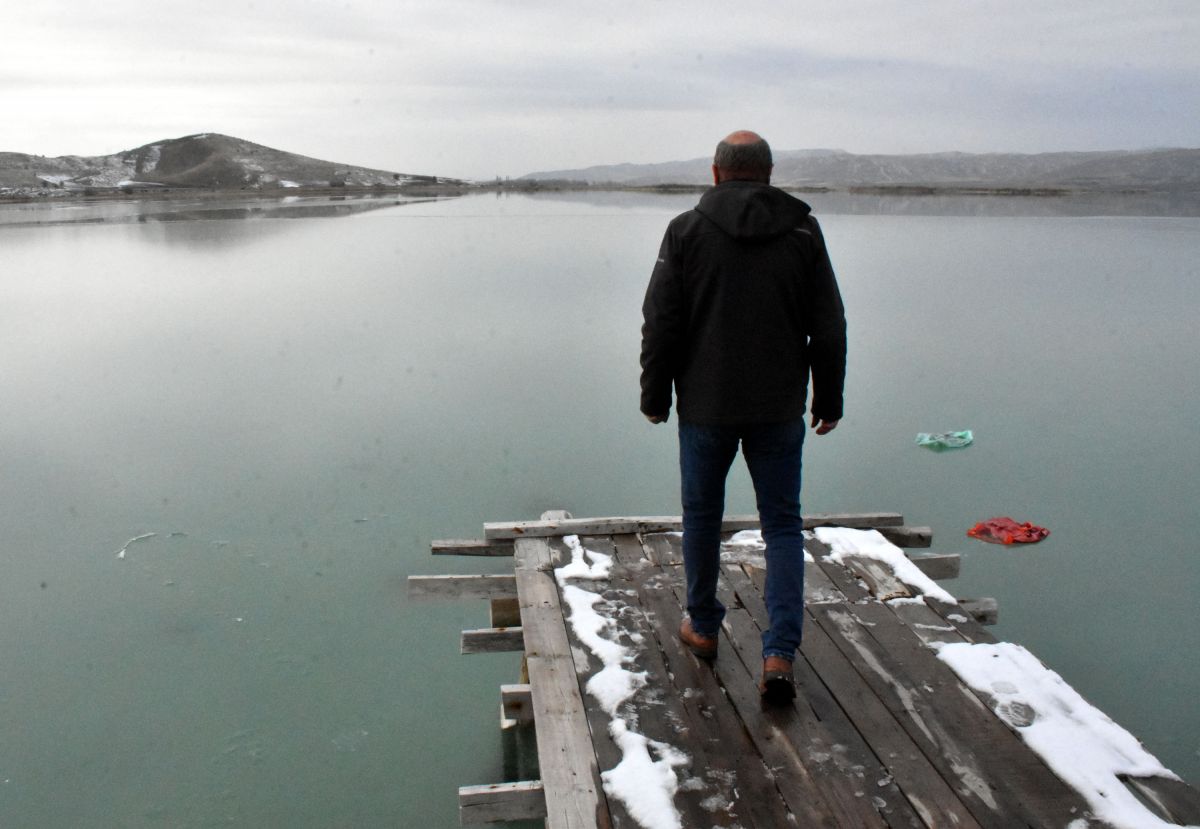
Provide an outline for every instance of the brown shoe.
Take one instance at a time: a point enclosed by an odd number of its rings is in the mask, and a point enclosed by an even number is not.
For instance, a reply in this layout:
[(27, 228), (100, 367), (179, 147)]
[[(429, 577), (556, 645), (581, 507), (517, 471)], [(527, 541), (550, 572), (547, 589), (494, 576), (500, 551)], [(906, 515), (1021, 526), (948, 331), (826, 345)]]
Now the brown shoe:
[(758, 687), (763, 701), (770, 704), (785, 704), (795, 698), (796, 692), (791, 662), (781, 657), (775, 656), (767, 656), (764, 660), (762, 677)]
[(679, 637), (692, 653), (701, 659), (712, 660), (717, 656), (718, 640), (716, 636), (709, 637), (697, 633), (693, 630), (690, 619), (684, 618), (679, 630)]

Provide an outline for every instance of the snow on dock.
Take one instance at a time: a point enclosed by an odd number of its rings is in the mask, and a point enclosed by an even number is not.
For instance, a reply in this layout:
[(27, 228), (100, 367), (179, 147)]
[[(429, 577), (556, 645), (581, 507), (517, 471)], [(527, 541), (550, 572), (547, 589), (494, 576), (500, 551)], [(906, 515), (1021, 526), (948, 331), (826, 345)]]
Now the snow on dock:
[(755, 518), (727, 518), (720, 595), (727, 608), (717, 659), (710, 664), (694, 657), (676, 638), (685, 599), (678, 517), (576, 519), (559, 510), (535, 522), (485, 523), (483, 541), (434, 541), (434, 554), (512, 556), (514, 575), (410, 576), (410, 596), (490, 599), (492, 628), (463, 632), (462, 652), (522, 651), (522, 682), (501, 688), (502, 725), (531, 756), (516, 764), (527, 778), (459, 788), (462, 824), (541, 818), (547, 827), (624, 827), (646, 829), (824, 827), (1054, 827), (1058, 829), (1200, 825), (1200, 795), (1147, 753), (1133, 736), (1099, 712), (1024, 648), (997, 641), (980, 623), (995, 620), (995, 602), (959, 600), (934, 582), (958, 575), (958, 556), (909, 554), (898, 547), (929, 547), (929, 528), (909, 527), (894, 513), (807, 516), (806, 629), (795, 667), (798, 697), (786, 707), (763, 707), (756, 686), (761, 665), (760, 632), (765, 626), (763, 547)]

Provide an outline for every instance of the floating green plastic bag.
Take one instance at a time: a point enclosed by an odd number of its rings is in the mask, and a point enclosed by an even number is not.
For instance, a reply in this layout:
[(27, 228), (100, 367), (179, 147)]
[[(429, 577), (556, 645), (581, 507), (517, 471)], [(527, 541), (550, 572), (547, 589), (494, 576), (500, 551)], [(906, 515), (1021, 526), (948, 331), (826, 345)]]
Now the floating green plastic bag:
[(916, 444), (938, 451), (947, 449), (962, 448), (970, 445), (973, 441), (973, 435), (971, 430), (965, 430), (932, 434), (928, 433), (918, 433), (916, 440)]

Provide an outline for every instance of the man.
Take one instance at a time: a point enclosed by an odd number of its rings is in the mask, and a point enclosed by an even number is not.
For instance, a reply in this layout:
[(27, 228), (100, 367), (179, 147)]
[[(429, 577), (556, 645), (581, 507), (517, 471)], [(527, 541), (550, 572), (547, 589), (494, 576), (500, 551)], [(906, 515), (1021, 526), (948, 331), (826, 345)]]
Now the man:
[(821, 232), (807, 204), (770, 185), (773, 164), (769, 144), (755, 133), (739, 130), (718, 144), (712, 167), (715, 186), (704, 194), (695, 208), (675, 218), (668, 226), (643, 304), (641, 410), (651, 423), (667, 422), (675, 389), (677, 401), (688, 613), (678, 634), (691, 651), (701, 658), (715, 658), (724, 608), (716, 595), (726, 476), (740, 445), (753, 482), (766, 551), (766, 601), (771, 626), (762, 635), (764, 666), (758, 689), (767, 702), (785, 702), (795, 697), (792, 664), (801, 639), (804, 573), (802, 521), (799, 500), (808, 379), (812, 374), (812, 426), (818, 436), (831, 433), (842, 416), (846, 340), (843, 305)]

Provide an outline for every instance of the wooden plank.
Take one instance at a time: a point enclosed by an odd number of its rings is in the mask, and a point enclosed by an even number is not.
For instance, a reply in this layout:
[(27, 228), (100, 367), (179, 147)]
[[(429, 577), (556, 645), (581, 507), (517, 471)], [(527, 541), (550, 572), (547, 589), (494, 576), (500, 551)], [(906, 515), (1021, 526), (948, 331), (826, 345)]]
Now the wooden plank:
[(682, 537), (675, 533), (645, 533), (641, 535), (643, 551), (649, 561), (657, 566), (682, 564)]
[(981, 623), (972, 617), (960, 606), (947, 605), (937, 602), (927, 602), (927, 606), (945, 620), (946, 624), (954, 626), (956, 630), (968, 643), (994, 643), (998, 641)]
[[(676, 633), (683, 614), (676, 593), (682, 590), (682, 572), (676, 567), (640, 567), (633, 581), (643, 615), (650, 623), (645, 630), (657, 645), (644, 648), (654, 679), (663, 688), (663, 700), (680, 724), (679, 733), (688, 739), (682, 747), (692, 758), (692, 778), (685, 781), (674, 799), (688, 827), (730, 826), (779, 827), (794, 825), (831, 828), (837, 826), (821, 792), (801, 768), (797, 768), (791, 755), (764, 725), (757, 736), (749, 734), (737, 711), (727, 704), (731, 686), (715, 675), (711, 665), (694, 657), (681, 643)], [(743, 672), (737, 693), (754, 698), (754, 708), (759, 708), (757, 690), (726, 645), (718, 658)], [(641, 561), (646, 551), (627, 535), (617, 544), (618, 559), (629, 566)], [(779, 795), (782, 790), (796, 818), (793, 824)], [(640, 721), (669, 719), (650, 710)], [(728, 803), (729, 807), (713, 811), (713, 802)], [(737, 675), (732, 667), (727, 671), (731, 677)], [(678, 736), (668, 742), (678, 745)], [(770, 750), (761, 752), (764, 742)]]
[[(804, 652), (818, 663), (819, 671), (857, 725), (867, 743), (888, 765), (901, 789), (917, 810), (933, 818), (927, 820), (930, 826), (956, 825), (965, 821), (993, 829), (1005, 829), (1025, 823), (1005, 823), (1001, 816), (983, 805), (983, 798), (991, 796), (989, 781), (977, 773), (975, 757), (948, 739), (935, 719), (932, 725), (938, 732), (932, 730), (928, 714), (913, 707), (911, 699), (914, 693), (930, 694), (919, 687), (915, 690), (894, 680), (894, 668), (865, 644), (871, 642), (845, 606), (828, 605), (812, 608), (813, 625), (805, 638)], [(944, 746), (948, 755), (943, 760), (936, 752)]]
[(903, 526), (893, 527), (884, 526), (876, 528), (878, 532), (896, 546), (908, 548), (926, 548), (932, 545), (932, 529), (928, 527), (915, 527)]
[(803, 518), (805, 530), (821, 526), (835, 526), (862, 529), (903, 526), (904, 520), (900, 513), (888, 512), (879, 512), (875, 513), (820, 513), (805, 515)]
[[(561, 536), (575, 534), (595, 535), (610, 532), (623, 532), (636, 531), (640, 523), (644, 522), (651, 527), (657, 523), (653, 517), (640, 518), (559, 519), (509, 522), (489, 522), (484, 524), (484, 536), (488, 539), (510, 539)], [(661, 522), (670, 522), (670, 518), (661, 518)]]
[(511, 598), (492, 598), (489, 607), (489, 620), (492, 627), (509, 627), (520, 626), (520, 614), (519, 601), (515, 596)]
[[(962, 829), (979, 829), (979, 825), (937, 769), (926, 758), (895, 718), (820, 626), (813, 623), (811, 604), (800, 654), (793, 667), (800, 693), (844, 751), (832, 753), (849, 766), (848, 778), (863, 774), (862, 780), (887, 781), (875, 795), (884, 800), (883, 812), (892, 826), (903, 825), (908, 813), (919, 814), (922, 824), (929, 827), (953, 826)], [(761, 628), (769, 623), (761, 595), (764, 573), (752, 570), (754, 585), (750, 586), (730, 576), (737, 586), (737, 594)], [(806, 582), (829, 580), (818, 567), (809, 565)], [(815, 555), (828, 553), (828, 548), (811, 538), (806, 544)], [(835, 589), (831, 583), (820, 588), (824, 592)]]
[(523, 649), (523, 628), (519, 627), (473, 629), (462, 631), (460, 643), (461, 654), (489, 653), (519, 651)]
[(935, 580), (951, 580), (959, 577), (961, 565), (961, 558), (959, 554), (942, 553), (932, 554), (908, 555), (909, 559), (928, 577)]
[(431, 554), (438, 555), (484, 556), (493, 557), (511, 557), (513, 553), (513, 546), (510, 542), (473, 539), (440, 539), (431, 541)]
[[(776, 772), (776, 781), (790, 808), (806, 794), (782, 781), (800, 781), (820, 791), (822, 811), (839, 827), (910, 827), (923, 825), (893, 785), (876, 783), (887, 776), (845, 718), (821, 717), (811, 703), (808, 691), (814, 690), (813, 678), (799, 658), (796, 673), (798, 696), (789, 706), (763, 706), (756, 687), (761, 669), (761, 631), (748, 606), (756, 606), (756, 612), (766, 613), (746, 575), (736, 566), (728, 565), (718, 593), (727, 609), (723, 630), (726, 640), (717, 660), (718, 673), (729, 698), (772, 770)], [(752, 596), (752, 601), (742, 602), (742, 596)]]
[(841, 560), (843, 565), (849, 569), (866, 584), (871, 595), (880, 601), (886, 601), (898, 598), (910, 598), (912, 594), (908, 586), (898, 579), (890, 566), (878, 560), (858, 555), (844, 555)]
[(979, 623), (985, 625), (993, 625), (998, 623), (998, 601), (994, 598), (983, 597), (979, 598), (959, 599), (959, 607)]
[[(979, 630), (978, 623), (970, 618), (966, 610), (959, 605), (952, 605), (926, 599), (926, 607), (936, 615), (931, 617), (923, 611), (915, 610), (910, 614), (900, 613), (899, 608), (907, 606), (919, 608), (919, 605), (896, 604), (893, 608), (901, 618), (913, 617), (914, 622), (943, 628), (953, 626), (958, 634), (957, 639), (969, 641), (976, 641), (968, 634), (959, 629), (968, 624)], [(847, 594), (850, 601), (857, 602), (866, 600), (876, 592), (863, 590), (852, 580), (839, 579), (836, 585), (830, 580), (823, 567), (817, 567), (813, 573), (806, 569), (806, 580), (825, 579), (834, 590), (844, 587), (851, 592)], [(829, 546), (814, 538), (806, 541), (806, 547), (815, 559), (823, 561), (829, 553)], [(986, 638), (978, 641), (995, 641), (987, 634), (983, 634)], [(855, 576), (862, 579), (862, 575), (856, 569), (852, 571)], [(951, 623), (946, 616), (953, 616), (956, 621)], [(845, 572), (844, 569), (829, 571), (834, 573)], [(916, 562), (921, 557), (909, 559)], [(955, 555), (956, 564), (959, 556)]]
[[(723, 560), (720, 594), (728, 609), (719, 656), (712, 665), (695, 659), (674, 636), (684, 600), (679, 537), (647, 533), (640, 545), (631, 533), (615, 541), (614, 591), (623, 595), (622, 624), (645, 643), (634, 668), (648, 671), (655, 698), (637, 711), (639, 727), (649, 738), (676, 745), (692, 756), (691, 773), (675, 798), (686, 826), (740, 826), (987, 827), (1065, 825), (1088, 813), (1082, 798), (1058, 779), (929, 649), (930, 643), (959, 641), (994, 641), (963, 606), (873, 601), (847, 569), (828, 563), (806, 566), (807, 628), (796, 670), (800, 696), (792, 706), (764, 710), (757, 702), (758, 634), (766, 623), (760, 555), (733, 555)], [(525, 770), (505, 779), (558, 776), (556, 800), (546, 780), (504, 785), (541, 787), (541, 811), (531, 815), (500, 802), (501, 817), (478, 817), (486, 812), (464, 812), (464, 823), (546, 816), (548, 827), (633, 826), (617, 800), (609, 804), (599, 783), (599, 771), (619, 757), (607, 731), (607, 715), (597, 717), (580, 683), (593, 672), (572, 649), (551, 568), (563, 546), (549, 534), (515, 541), (517, 603), (531, 686), (501, 686), (505, 716), (535, 712), (537, 728), (509, 730), (537, 740), (542, 772)], [(1153, 779), (1123, 781), (1147, 806), (1165, 819), (1196, 823), (1200, 795), (1179, 781)], [(702, 792), (733, 804), (714, 813), (700, 795), (701, 774), (708, 769), (739, 784)], [(894, 574), (867, 560), (852, 563), (881, 596), (889, 594)], [(958, 571), (958, 556), (915, 556), (936, 572)], [(584, 738), (563, 738), (560, 733), (580, 728)], [(567, 516), (542, 516), (547, 523), (574, 521)], [(670, 738), (682, 729), (688, 736), (684, 744)]]
[(908, 626), (921, 641), (927, 645), (938, 643), (958, 643), (966, 641), (956, 627), (948, 623), (927, 603), (918, 604), (905, 602), (890, 605), (892, 612)]
[[(846, 601), (846, 597), (838, 587), (832, 583), (820, 568), (813, 561), (806, 561), (805, 570), (805, 604), (842, 603)], [(760, 570), (756, 569), (743, 568), (753, 578), (759, 590), (763, 590), (763, 585), (765, 581), (765, 568)], [(806, 549), (816, 541), (806, 539)], [(765, 608), (761, 623), (766, 624)]]
[(529, 684), (506, 684), (501, 686), (502, 718), (516, 724), (526, 724), (534, 722), (534, 714), (532, 704), (532, 692)]
[[(484, 537), (491, 541), (526, 537), (547, 537), (569, 535), (607, 535), (672, 531), (682, 531), (682, 518), (678, 516), (632, 516), (628, 517), (615, 517), (504, 522), (489, 522), (484, 524)], [(904, 518), (899, 513), (879, 512), (875, 513), (821, 513), (803, 516), (805, 529), (820, 526), (839, 526), (855, 528), (871, 528), (901, 526)], [(757, 515), (725, 516), (721, 529), (728, 532), (757, 528), (760, 522)]]
[(469, 575), (408, 575), (408, 594), (410, 598), (448, 598), (471, 599), (516, 598), (516, 576), (503, 574), (495, 575), (471, 574)]
[[(720, 802), (733, 804), (744, 781), (747, 794), (761, 784), (767, 770), (760, 764), (742, 780), (736, 773), (740, 742), (730, 740), (714, 753), (711, 747), (720, 744), (720, 735), (712, 721), (697, 714), (697, 692), (685, 680), (687, 666), (678, 666), (684, 673), (675, 673), (666, 664), (659, 638), (672, 638), (673, 629), (642, 604), (639, 588), (645, 578), (659, 586), (661, 573), (645, 566), (636, 537), (630, 534), (613, 537), (583, 539), (585, 548), (615, 556), (609, 580), (599, 585), (605, 594), (619, 604), (621, 643), (629, 647), (633, 659), (625, 668), (646, 673), (647, 683), (621, 706), (620, 714), (628, 727), (648, 740), (669, 745), (690, 757), (688, 764), (673, 769), (680, 786), (672, 800), (683, 826), (712, 826), (717, 817), (704, 805)], [(613, 769), (625, 758), (623, 752), (612, 738), (612, 718), (589, 693), (584, 698), (600, 768)], [(609, 792), (609, 807), (614, 827), (638, 826), (622, 800)], [(776, 797), (761, 808), (750, 810), (750, 814), (774, 807), (766, 814), (777, 822), (787, 818)], [(601, 669), (600, 661), (589, 655), (587, 668), (579, 675), (592, 677)], [(732, 810), (745, 817), (745, 810), (740, 804), (721, 814), (729, 818)], [(583, 669), (577, 658), (577, 669)]]
[(1120, 779), (1145, 805), (1165, 820), (1184, 826), (1200, 826), (1200, 792), (1183, 781), (1160, 777), (1137, 777), (1121, 775)]
[[(890, 607), (874, 602), (815, 608), (814, 616), (933, 764), (952, 785), (982, 825), (1005, 829), (1024, 821), (1031, 826), (1067, 825), (1088, 807), (1082, 797), (1053, 774), (1043, 761), (979, 700), (906, 626), (899, 625)], [(830, 578), (852, 596), (853, 586), (848, 573), (834, 564), (822, 564)]]
[[(593, 536), (682, 530), (682, 522), (679, 516), (642, 516), (638, 517), (616, 517), (484, 523), (484, 536), (489, 539), (511, 539), (525, 537), (547, 537), (569, 535), (588, 535)], [(731, 516), (722, 524), (734, 529), (743, 529), (757, 526), (758, 516)]]
[(460, 825), (537, 819), (546, 815), (545, 799), (541, 781), (522, 781), (506, 783), (460, 787), (458, 791)]
[[(573, 658), (574, 669), (581, 692), (582, 703), (598, 768), (602, 772), (616, 767), (622, 760), (622, 751), (613, 739), (610, 729), (611, 719), (587, 690), (587, 682), (604, 668), (601, 661), (588, 647), (577, 639), (566, 608), (564, 606), (565, 627)], [(614, 827), (636, 826), (636, 822), (629, 814), (621, 800), (606, 793), (608, 813)], [(602, 543), (596, 537), (585, 537), (579, 540), (585, 549), (604, 554), (612, 553), (612, 544), (610, 538), (604, 537)], [(601, 593), (606, 592), (609, 581), (586, 580), (575, 585), (580, 589)], [(632, 623), (635, 628), (637, 621), (624, 614), (621, 621), (621, 631)], [(628, 700), (624, 706), (627, 711), (632, 703)]]
[(610, 826), (607, 804), (601, 788), (598, 768), (553, 575), (544, 571), (551, 559), (549, 546), (544, 540), (532, 538), (517, 539), (514, 554), (523, 628), (526, 632), (525, 648), (535, 721), (539, 760), (546, 805), (546, 826), (550, 829), (590, 829)]

